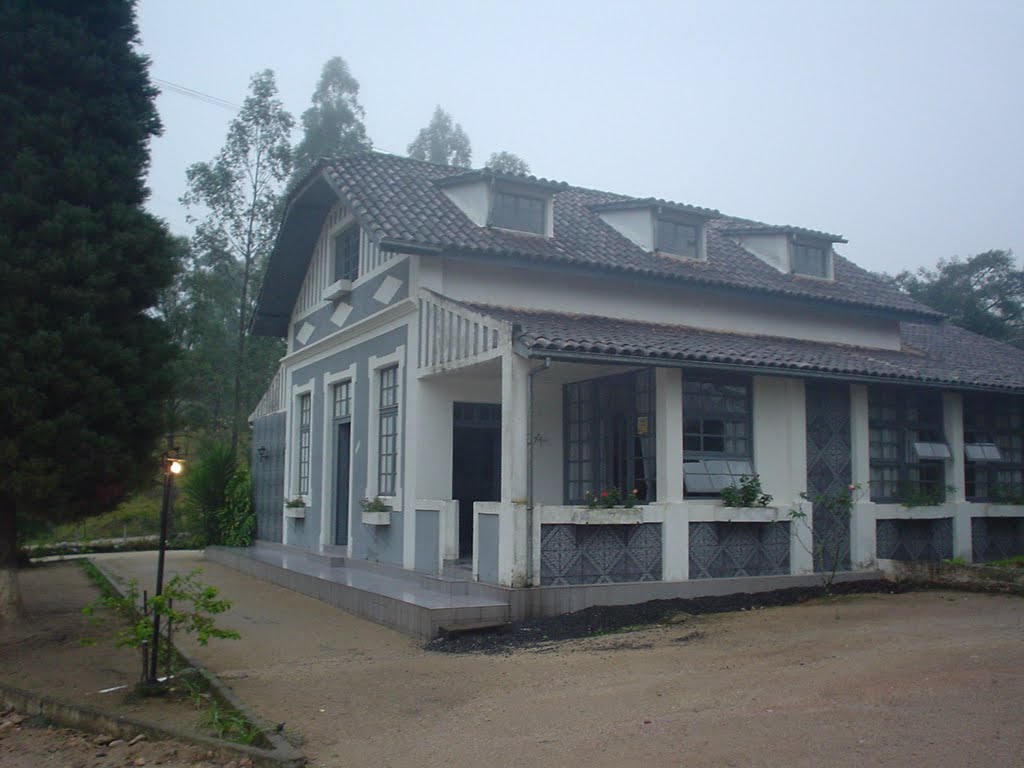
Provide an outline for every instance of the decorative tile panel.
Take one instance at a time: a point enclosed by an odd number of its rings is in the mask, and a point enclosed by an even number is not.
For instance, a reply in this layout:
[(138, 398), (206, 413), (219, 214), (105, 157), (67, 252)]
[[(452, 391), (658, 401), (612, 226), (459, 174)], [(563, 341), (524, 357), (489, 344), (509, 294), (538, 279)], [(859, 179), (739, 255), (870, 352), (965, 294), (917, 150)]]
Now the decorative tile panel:
[[(850, 403), (848, 386), (823, 382), (806, 382), (806, 412), (807, 487), (809, 495), (833, 495), (848, 487), (852, 481), (851, 462)], [(831, 571), (838, 558), (838, 570), (851, 570), (849, 520), (820, 504), (814, 504), (812, 511), (814, 566), (816, 571)]]
[(911, 561), (938, 561), (953, 557), (953, 518), (920, 519), (881, 519), (876, 522), (876, 550), (878, 558)]
[(643, 523), (634, 525), (593, 525), (547, 524), (541, 526), (541, 586), (609, 583), (662, 580), (662, 532), (660, 523)]
[[(285, 418), (284, 411), (256, 418), (253, 423), (252, 452), (251, 462), (253, 499), (257, 522), (255, 538), (264, 541), (282, 543), (282, 507), (284, 488)], [(261, 455), (260, 448), (264, 449)]]
[(689, 564), (690, 579), (774, 575), (782, 575), (790, 573), (790, 522), (758, 523), (725, 523), (703, 522), (689, 524), (689, 537), (690, 541)]
[(1024, 518), (1001, 517), (999, 518), (972, 518), (971, 524), (973, 561), (979, 563), (1024, 555)]

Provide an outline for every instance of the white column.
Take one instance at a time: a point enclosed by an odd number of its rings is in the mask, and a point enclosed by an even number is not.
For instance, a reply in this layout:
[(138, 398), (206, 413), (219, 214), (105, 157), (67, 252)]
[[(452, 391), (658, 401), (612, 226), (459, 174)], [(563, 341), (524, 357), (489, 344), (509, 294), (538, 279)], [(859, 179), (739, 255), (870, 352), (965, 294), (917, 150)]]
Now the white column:
[(854, 569), (870, 567), (876, 561), (876, 506), (870, 502), (870, 453), (868, 391), (865, 385), (850, 385), (851, 481), (860, 487), (859, 495), (861, 499), (852, 512), (851, 521), (851, 564)]
[(953, 556), (962, 558), (967, 562), (973, 562), (973, 548), (971, 527), (972, 505), (966, 501), (964, 436), (962, 395), (958, 393), (943, 393), (943, 413), (944, 435), (951, 452), (951, 459), (945, 462), (946, 486), (953, 486), (954, 490), (947, 492), (946, 508), (952, 510), (953, 518)]
[(791, 510), (802, 509), (808, 513), (806, 517), (792, 522), (790, 528), (790, 560), (791, 574), (813, 572), (812, 521), (809, 504), (801, 504), (801, 493), (806, 490), (807, 463), (806, 454), (806, 418), (803, 380), (758, 376), (753, 379), (754, 449), (754, 469), (760, 476), (764, 490), (773, 496), (773, 504), (778, 507), (781, 518), (787, 518)]
[(659, 502), (680, 502), (683, 498), (683, 424), (682, 401), (682, 380), (680, 368), (655, 368), (656, 453), (656, 497)]
[(655, 373), (656, 454), (656, 496), (659, 505), (664, 505), (664, 520), (662, 524), (663, 554), (663, 579), (667, 581), (683, 581), (689, 579), (689, 518), (687, 509), (683, 502), (683, 438), (682, 377), (680, 368), (656, 368)]
[(524, 586), (528, 582), (527, 559), (528, 534), (526, 520), (527, 497), (528, 423), (527, 409), (530, 361), (514, 353), (509, 342), (502, 355), (502, 429), (501, 512), (499, 520), (499, 581), (505, 586)]

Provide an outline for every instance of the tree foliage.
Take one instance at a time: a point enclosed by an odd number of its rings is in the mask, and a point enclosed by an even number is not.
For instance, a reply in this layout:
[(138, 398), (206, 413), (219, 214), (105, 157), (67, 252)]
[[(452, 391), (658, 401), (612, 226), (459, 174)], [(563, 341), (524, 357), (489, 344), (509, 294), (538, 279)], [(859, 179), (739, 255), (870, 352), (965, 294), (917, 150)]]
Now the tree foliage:
[(904, 271), (891, 278), (896, 285), (917, 300), (947, 315), (954, 324), (983, 335), (1024, 347), (1024, 271), (1018, 268), (1011, 251), (991, 250), (962, 260), (958, 258), (941, 259), (935, 269), (921, 268), (915, 273)]
[(295, 149), (292, 179), (294, 183), (302, 179), (314, 166), (320, 158), (342, 156), (372, 149), (372, 143), (367, 136), (363, 120), (365, 113), (358, 101), (359, 83), (351, 74), (345, 60), (340, 57), (333, 57), (325, 63), (320, 79), (312, 96), (312, 106), (302, 114), (301, 121), (304, 133), (302, 139)]
[(0, 282), (5, 296), (0, 305), (0, 593), (0, 618), (15, 613), (19, 600), (14, 570), (19, 519), (75, 518), (108, 510), (152, 471), (150, 455), (161, 429), (162, 400), (169, 391), (168, 365), (174, 354), (159, 320), (149, 312), (174, 273), (173, 247), (163, 224), (143, 210), (149, 139), (161, 131), (145, 57), (139, 54), (133, 2), (129, 0), (81, 0), (75, 3), (8, 2), (0, 6), (0, 69), (5, 75), (0, 101)]
[(452, 117), (438, 105), (428, 126), (420, 130), (416, 137), (408, 146), (407, 150), (411, 158), (447, 165), (470, 166), (472, 156), (470, 140), (458, 123), (454, 123)]
[(526, 161), (511, 152), (505, 151), (500, 151), (491, 154), (485, 165), (487, 168), (500, 173), (525, 175), (530, 173), (530, 168)]
[(260, 284), (278, 228), (282, 192), (291, 170), (291, 149), (289, 136), (294, 121), (279, 101), (273, 71), (265, 70), (252, 77), (249, 92), (237, 117), (231, 123), (224, 146), (212, 162), (194, 164), (187, 170), (188, 188), (182, 203), (204, 213), (192, 240), (193, 279), (204, 281), (213, 295), (231, 294), (234, 348), (228, 362), (232, 383), (228, 421), (230, 427), (232, 452), (237, 446), (246, 408), (258, 398), (260, 392), (251, 390), (249, 385), (264, 386), (280, 353), (280, 344), (261, 338), (252, 345), (265, 361), (272, 361), (270, 371), (261, 370), (248, 355), (248, 329), (255, 305), (256, 287)]

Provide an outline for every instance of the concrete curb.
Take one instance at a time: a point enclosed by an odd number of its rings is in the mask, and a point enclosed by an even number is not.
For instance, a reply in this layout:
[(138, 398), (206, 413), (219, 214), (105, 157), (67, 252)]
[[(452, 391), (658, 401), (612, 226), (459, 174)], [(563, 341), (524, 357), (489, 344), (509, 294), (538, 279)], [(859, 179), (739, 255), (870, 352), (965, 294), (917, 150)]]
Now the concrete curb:
[(292, 749), (290, 754), (281, 754), (276, 750), (267, 750), (226, 741), (165, 726), (157, 726), (124, 716), (112, 716), (97, 709), (47, 695), (35, 693), (0, 683), (0, 702), (26, 715), (38, 715), (53, 723), (63, 726), (129, 740), (140, 734), (152, 741), (172, 739), (197, 746), (213, 752), (223, 759), (230, 760), (246, 757), (252, 760), (254, 765), (266, 768), (297, 768), (305, 764), (305, 760)]
[[(203, 739), (202, 746), (211, 743), (237, 751), (241, 750), (256, 762), (256, 758), (252, 753), (258, 753), (268, 766), (276, 768), (289, 768), (306, 764), (305, 758), (274, 729), (270, 727), (239, 699), (235, 693), (191, 654), (175, 645), (175, 652), (184, 659), (186, 663), (200, 674), (204, 678), (220, 699), (242, 714), (250, 723), (260, 729), (264, 737), (272, 746), (271, 750), (237, 744), (205, 736), (189, 734), (181, 735), (176, 731), (168, 729), (168, 733), (174, 738), (189, 741)], [(86, 557), (122, 597), (127, 595), (119, 578), (115, 576), (100, 563), (91, 558)]]

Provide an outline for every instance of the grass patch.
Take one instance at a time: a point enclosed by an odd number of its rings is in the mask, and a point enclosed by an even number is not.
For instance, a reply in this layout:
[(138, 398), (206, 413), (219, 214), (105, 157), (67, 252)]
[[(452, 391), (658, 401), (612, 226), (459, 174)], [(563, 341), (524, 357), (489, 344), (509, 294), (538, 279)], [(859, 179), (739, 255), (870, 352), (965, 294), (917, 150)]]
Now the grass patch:
[(985, 565), (998, 567), (1013, 568), (1024, 568), (1024, 555), (987, 562)]
[(27, 542), (28, 545), (52, 545), (62, 542), (79, 542), (100, 539), (120, 539), (137, 536), (158, 535), (160, 526), (160, 513), (162, 501), (161, 489), (157, 487), (131, 497), (109, 512), (74, 523), (63, 523), (54, 526), (47, 531), (36, 535)]

